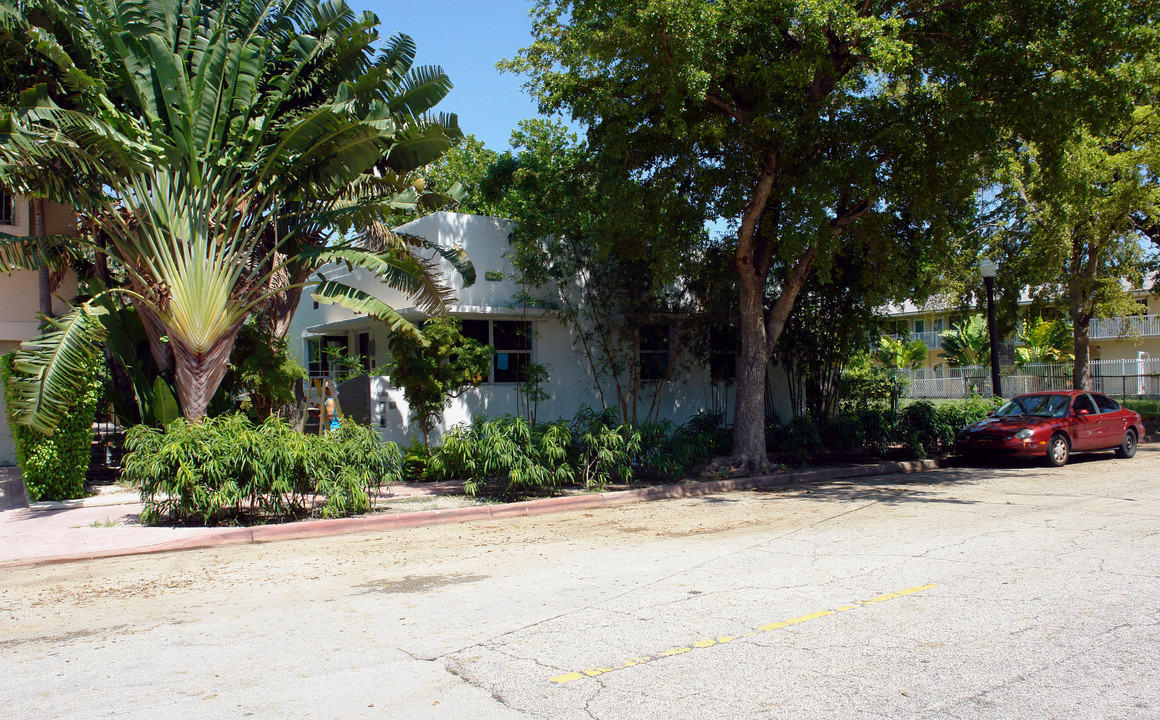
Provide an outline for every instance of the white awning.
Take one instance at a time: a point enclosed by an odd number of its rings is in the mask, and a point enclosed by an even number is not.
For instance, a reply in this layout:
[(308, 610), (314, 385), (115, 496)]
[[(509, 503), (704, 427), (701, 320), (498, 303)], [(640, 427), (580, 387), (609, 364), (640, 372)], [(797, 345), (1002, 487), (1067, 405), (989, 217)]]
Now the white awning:
[[(534, 319), (546, 316), (551, 310), (544, 308), (529, 308), (525, 309), (493, 306), (450, 305), (448, 309), (450, 315), (461, 318), (484, 317), (503, 319), (520, 319), (526, 317)], [(380, 322), (369, 316), (358, 316), (307, 327), (303, 336), (322, 335), (337, 331), (343, 332), (353, 330), (370, 329)], [(412, 305), (397, 310), (401, 316), (414, 323), (419, 323), (429, 318)]]

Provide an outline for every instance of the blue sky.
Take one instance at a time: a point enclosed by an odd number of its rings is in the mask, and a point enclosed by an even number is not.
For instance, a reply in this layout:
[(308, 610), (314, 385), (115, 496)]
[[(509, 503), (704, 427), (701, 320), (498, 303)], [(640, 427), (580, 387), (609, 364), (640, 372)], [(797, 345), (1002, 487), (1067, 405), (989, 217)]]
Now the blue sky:
[(355, 11), (369, 10), (379, 15), (384, 36), (400, 32), (411, 36), (417, 43), (416, 65), (441, 65), (454, 83), (454, 89), (437, 107), (438, 111), (458, 113), (460, 126), (465, 134), (473, 134), (492, 149), (500, 151), (508, 148), (510, 134), (520, 120), (536, 116), (536, 104), (521, 89), (522, 77), (501, 73), (494, 67), (497, 61), (515, 56), (520, 48), (530, 44), (531, 21), (528, 14), (531, 4), (528, 0), (432, 0), (404, 3), (381, 0), (347, 0)]

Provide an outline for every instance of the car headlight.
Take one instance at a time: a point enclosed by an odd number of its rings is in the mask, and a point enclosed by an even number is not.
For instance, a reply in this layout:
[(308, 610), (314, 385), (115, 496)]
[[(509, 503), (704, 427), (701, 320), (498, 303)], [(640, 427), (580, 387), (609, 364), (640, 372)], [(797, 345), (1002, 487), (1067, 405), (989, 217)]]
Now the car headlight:
[(1031, 438), (1033, 433), (1031, 429), (1024, 428), (1015, 433), (1012, 438), (1016, 439), (1023, 440)]

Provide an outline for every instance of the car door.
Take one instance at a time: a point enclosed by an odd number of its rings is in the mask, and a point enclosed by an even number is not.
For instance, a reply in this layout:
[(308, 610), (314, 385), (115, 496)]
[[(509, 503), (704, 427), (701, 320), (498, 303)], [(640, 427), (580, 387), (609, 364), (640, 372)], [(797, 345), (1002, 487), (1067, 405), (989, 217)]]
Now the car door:
[[(1072, 405), (1071, 420), (1072, 451), (1079, 451), (1089, 450), (1099, 446), (1096, 436), (1099, 420), (1098, 410), (1087, 393), (1076, 395)], [(1087, 412), (1081, 414), (1081, 410)]]
[(1094, 439), (1096, 446), (1105, 448), (1116, 447), (1122, 442), (1128, 419), (1119, 404), (1107, 396), (1097, 393), (1089, 393), (1100, 413), (1096, 429), (1096, 435)]

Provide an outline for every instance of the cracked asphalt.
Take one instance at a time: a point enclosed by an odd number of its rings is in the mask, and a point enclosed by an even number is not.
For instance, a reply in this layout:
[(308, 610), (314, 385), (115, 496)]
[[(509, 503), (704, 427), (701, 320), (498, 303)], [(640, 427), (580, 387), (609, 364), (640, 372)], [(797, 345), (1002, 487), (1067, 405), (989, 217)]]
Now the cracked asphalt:
[(1029, 465), (968, 467), (779, 491), (733, 493), (561, 514), (329, 538), (0, 570), (0, 718), (542, 718), (556, 720), (633, 718), (1160, 718), (1160, 446), (1151, 445), (1127, 462), (1104, 455), (1077, 457), (1061, 470)]

